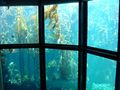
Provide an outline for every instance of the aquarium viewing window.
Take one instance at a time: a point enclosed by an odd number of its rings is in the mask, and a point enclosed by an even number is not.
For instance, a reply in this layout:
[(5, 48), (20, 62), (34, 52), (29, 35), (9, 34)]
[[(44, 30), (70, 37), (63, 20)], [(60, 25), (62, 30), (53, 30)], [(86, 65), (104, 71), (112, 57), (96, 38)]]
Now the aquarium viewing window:
[[(9, 7), (2, 6), (4, 7), (0, 7), (0, 23), (2, 23), (0, 29), (0, 44), (18, 44), (33, 43), (37, 43), (39, 42), (38, 31), (39, 27), (38, 29), (38, 7), (36, 6), (12, 6), (8, 8)], [(34, 38), (35, 37), (37, 38)]]
[(120, 17), (120, 7), (119, 0), (57, 0), (33, 0), (35, 1), (29, 0), (2, 0), (0, 3), (0, 90), (120, 90), (120, 29), (119, 21)]
[[(68, 89), (77, 90), (78, 86), (77, 87), (78, 80), (77, 82), (78, 78), (78, 53), (77, 51), (65, 50), (60, 50), (46, 49), (46, 53), (45, 51), (46, 55), (46, 80), (47, 90), (53, 90), (59, 87), (60, 88), (70, 90)], [(54, 55), (56, 56), (53, 56)]]
[[(45, 43), (59, 44), (63, 44), (78, 45), (78, 23), (79, 25), (78, 20), (78, 3), (66, 3), (68, 4), (48, 5), (44, 6), (45, 24), (44, 23), (45, 29)], [(49, 17), (47, 11), (48, 13), (48, 10), (50, 12), (49, 15), (50, 13)]]
[(115, 51), (117, 51), (118, 35), (118, 23), (119, 7), (119, 0), (94, 0), (88, 3), (88, 46), (89, 46), (105, 49)]
[(87, 76), (86, 75), (87, 80), (86, 81), (87, 85), (86, 90), (99, 90), (101, 88), (102, 90), (106, 89), (104, 90), (114, 90), (115, 88), (115, 84), (116, 68), (116, 61), (113, 61), (113, 60), (101, 57), (89, 54), (87, 54)]
[(31, 86), (29, 87), (33, 89), (31, 90), (39, 90), (40, 88), (39, 83), (40, 85), (39, 79), (40, 81), (39, 69), (40, 65), (39, 67), (39, 49), (31, 48), (27, 48), (23, 49), (3, 49), (0, 51), (3, 55), (1, 57), (3, 63), (2, 66), (3, 82), (4, 90), (11, 90), (18, 89), (19, 86), (20, 90), (25, 89), (27, 89), (27, 86)]

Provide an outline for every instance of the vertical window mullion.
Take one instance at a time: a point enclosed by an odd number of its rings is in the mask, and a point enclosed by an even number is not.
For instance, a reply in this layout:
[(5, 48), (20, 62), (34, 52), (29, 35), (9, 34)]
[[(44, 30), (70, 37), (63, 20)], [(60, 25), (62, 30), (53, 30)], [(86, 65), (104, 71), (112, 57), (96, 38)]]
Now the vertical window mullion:
[(83, 86), (83, 90), (86, 90), (86, 78), (87, 66), (86, 68), (87, 62), (87, 51), (86, 53), (87, 49), (86, 51), (87, 47), (87, 10), (88, 6), (87, 3), (89, 2), (86, 1), (84, 2), (83, 3), (83, 57), (82, 61), (83, 59), (82, 64), (83, 64), (82, 68), (82, 72), (83, 78), (82, 76), (83, 80), (82, 79)]
[(80, 90), (86, 90), (86, 70), (87, 56), (87, 51), (86, 53), (87, 45), (87, 0), (86, 2), (82, 1), (84, 2), (80, 2), (79, 9), (79, 15), (80, 13), (79, 20), (80, 23), (78, 24), (80, 25), (79, 28), (79, 63), (78, 61), (79, 65), (78, 71), (79, 69), (78, 74), (79, 79), (78, 77), (79, 80), (78, 85), (79, 83), (78, 88)]
[(41, 83), (40, 81), (41, 85), (40, 83), (41, 89), (42, 90), (46, 90), (46, 75), (45, 62), (45, 46), (44, 48), (45, 43), (44, 32), (44, 8), (43, 4), (40, 4), (39, 7), (39, 33), (40, 31), (39, 35), (39, 39), (40, 51), (40, 76), (41, 78), (40, 79)]

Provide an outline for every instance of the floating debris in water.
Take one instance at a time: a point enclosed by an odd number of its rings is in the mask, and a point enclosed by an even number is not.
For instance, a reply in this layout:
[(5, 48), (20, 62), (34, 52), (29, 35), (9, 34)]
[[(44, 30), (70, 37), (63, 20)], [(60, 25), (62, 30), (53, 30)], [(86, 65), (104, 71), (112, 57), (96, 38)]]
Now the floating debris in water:
[(104, 83), (102, 84), (93, 83), (92, 88), (91, 90), (114, 90), (114, 88), (109, 84)]

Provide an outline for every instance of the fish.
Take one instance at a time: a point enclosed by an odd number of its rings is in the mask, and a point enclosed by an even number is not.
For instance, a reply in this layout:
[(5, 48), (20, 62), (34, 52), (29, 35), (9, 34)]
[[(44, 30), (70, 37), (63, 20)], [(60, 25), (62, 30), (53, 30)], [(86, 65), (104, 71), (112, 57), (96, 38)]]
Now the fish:
[(10, 36), (13, 38), (16, 36), (12, 35)]
[(13, 51), (13, 49), (8, 49), (11, 54)]

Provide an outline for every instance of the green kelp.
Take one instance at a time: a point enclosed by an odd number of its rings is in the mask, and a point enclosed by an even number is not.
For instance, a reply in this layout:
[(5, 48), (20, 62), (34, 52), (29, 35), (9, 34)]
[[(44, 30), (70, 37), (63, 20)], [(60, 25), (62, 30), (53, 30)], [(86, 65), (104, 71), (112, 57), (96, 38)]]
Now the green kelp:
[(34, 42), (38, 42), (39, 41), (38, 34), (38, 12), (37, 11), (29, 16), (31, 18), (27, 19), (26, 20), (26, 16), (24, 14), (24, 8), (22, 7), (17, 7), (16, 10), (17, 15), (16, 18), (17, 25), (16, 26), (17, 31), (18, 41), (20, 43), (28, 43), (32, 42), (30, 43)]
[(24, 8), (20, 7), (17, 7), (16, 9), (17, 15), (16, 19), (17, 23), (16, 27), (17, 25), (16, 29), (17, 27), (17, 31), (18, 41), (20, 43), (28, 43), (32, 42), (30, 43), (37, 42), (39, 41), (38, 32), (39, 27), (38, 22), (38, 11), (35, 12), (29, 15), (31, 16), (27, 16), (30, 18), (28, 19), (26, 19), (26, 15), (25, 17), (24, 13), (25, 15), (24, 10), (25, 12)]
[(48, 64), (48, 68), (55, 68), (57, 65), (56, 60), (51, 60)]
[(66, 51), (61, 51), (61, 57), (60, 61), (61, 59), (60, 66), (60, 78), (64, 80), (69, 80), (70, 79), (71, 71), (72, 73), (71, 69), (70, 64), (70, 59), (65, 55), (67, 55)]
[(8, 82), (11, 84), (20, 85), (24, 83), (30, 82), (34, 82), (34, 77), (33, 76), (31, 77), (27, 74), (25, 74), (21, 77), (20, 71), (16, 68), (16, 64), (14, 62), (10, 62), (8, 66), (9, 77)]
[(17, 26), (16, 24), (17, 28), (15, 29), (17, 29), (18, 43), (24, 43), (28, 40), (26, 40), (28, 27), (27, 25), (27, 21), (26, 23), (24, 16), (23, 15), (23, 8), (22, 7), (18, 7), (16, 8), (17, 18), (16, 16)]
[(77, 72), (78, 68), (77, 70), (77, 65), (73, 59), (72, 57), (72, 53), (73, 52), (69, 51), (65, 50), (67, 51), (61, 51), (60, 65), (59, 69), (60, 71), (60, 78), (64, 80), (70, 80), (77, 79), (77, 74), (78, 70)]
[(57, 11), (58, 5), (56, 4), (52, 6), (47, 6), (49, 7), (45, 8), (44, 15), (44, 19), (48, 19), (49, 17), (50, 21), (48, 25), (49, 30), (50, 30), (55, 27), (56, 27), (56, 25), (58, 22), (58, 15)]
[(45, 19), (49, 19), (49, 22), (47, 26), (48, 27), (48, 31), (49, 29), (50, 31), (53, 35), (52, 34), (52, 38), (56, 39), (58, 44), (61, 44), (63, 40), (63, 35), (60, 33), (61, 31), (59, 20), (59, 15), (57, 11), (58, 7), (58, 5), (54, 4), (56, 5), (47, 6), (49, 7), (45, 8), (44, 14), (45, 18), (43, 19), (47, 20)]
[[(29, 42), (31, 39), (33, 43), (33, 41), (38, 42), (39, 42), (39, 35), (38, 34), (39, 30), (38, 17), (38, 12), (36, 12), (34, 13), (30, 16), (30, 20), (32, 20), (29, 22), (32, 22), (31, 27), (30, 26), (28, 27), (29, 29), (28, 37), (30, 38)], [(30, 37), (30, 33), (34, 33), (32, 35), (32, 37)], [(36, 32), (37, 32), (37, 33), (36, 34)]]
[(17, 29), (19, 33), (21, 30), (28, 30), (27, 24), (25, 20), (25, 18), (23, 14), (23, 8), (22, 7), (18, 7), (16, 8), (17, 18), (16, 16), (17, 24)]
[(16, 64), (14, 62), (10, 62), (8, 66), (9, 75), (9, 79), (8, 82), (10, 82), (12, 84), (18, 84), (18, 85), (22, 83), (20, 82), (22, 82), (20, 73), (18, 69), (16, 69)]
[[(59, 66), (56, 60), (50, 60), (52, 61), (48, 62), (47, 67), (47, 71), (48, 69), (49, 73), (47, 73), (52, 75), (48, 75), (51, 77), (46, 76), (46, 80), (50, 80), (48, 79), (55, 80), (59, 80), (60, 78), (60, 76), (58, 70), (55, 69), (58, 69), (59, 67)], [(55, 70), (57, 71), (55, 72), (51, 73), (54, 69)]]

